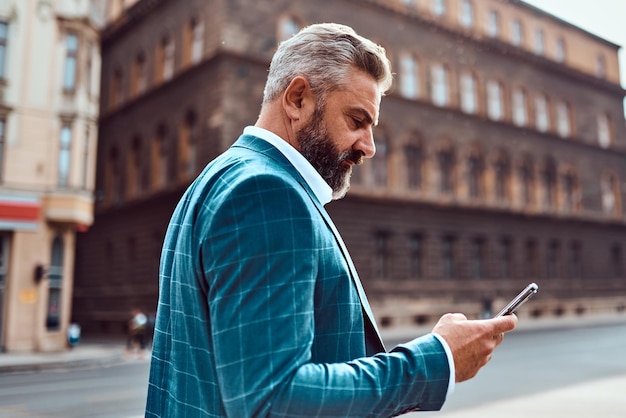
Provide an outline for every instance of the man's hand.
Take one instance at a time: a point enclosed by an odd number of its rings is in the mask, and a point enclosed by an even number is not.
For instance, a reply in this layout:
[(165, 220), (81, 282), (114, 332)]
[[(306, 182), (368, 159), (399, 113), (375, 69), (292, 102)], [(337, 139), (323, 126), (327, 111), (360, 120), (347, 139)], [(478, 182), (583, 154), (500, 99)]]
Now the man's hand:
[(490, 360), (493, 350), (502, 342), (504, 333), (513, 330), (517, 323), (517, 318), (514, 314), (492, 319), (482, 320), (469, 320), (462, 314), (455, 313), (443, 315), (433, 329), (433, 333), (440, 335), (449, 344), (454, 360), (456, 382), (461, 382), (474, 377), (483, 366)]

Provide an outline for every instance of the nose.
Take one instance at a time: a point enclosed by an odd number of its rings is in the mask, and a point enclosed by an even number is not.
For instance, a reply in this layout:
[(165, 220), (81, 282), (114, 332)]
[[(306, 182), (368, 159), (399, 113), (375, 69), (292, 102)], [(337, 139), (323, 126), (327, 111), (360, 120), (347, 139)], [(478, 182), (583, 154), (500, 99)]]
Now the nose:
[(360, 137), (355, 144), (354, 149), (362, 152), (365, 158), (371, 158), (375, 155), (376, 149), (372, 129), (366, 129)]

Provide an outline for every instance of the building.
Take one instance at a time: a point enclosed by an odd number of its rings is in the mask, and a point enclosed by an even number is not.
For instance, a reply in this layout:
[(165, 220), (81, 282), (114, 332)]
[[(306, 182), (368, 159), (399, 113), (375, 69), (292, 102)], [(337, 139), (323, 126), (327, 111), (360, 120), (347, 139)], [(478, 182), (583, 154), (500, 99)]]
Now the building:
[(102, 197), (96, 202), (94, 227), (79, 236), (73, 313), (88, 332), (122, 332), (129, 311), (136, 305), (148, 311), (156, 308), (158, 261), (167, 222), (181, 194), (201, 168), (236, 139), (244, 126), (255, 122), (260, 106), (267, 68), (277, 43), (307, 24), (325, 21), (344, 23), (386, 47), (397, 75), (393, 89), (382, 102), (380, 123), (376, 130), (377, 155), (354, 173), (353, 186), (345, 199), (327, 205), (351, 252), (374, 309), (383, 326), (428, 322), (450, 309), (478, 317), (490, 303), (494, 309), (531, 281), (538, 282), (542, 290), (522, 314), (542, 315), (622, 309), (626, 303), (626, 272), (624, 268), (626, 219), (622, 206), (622, 183), (626, 177), (626, 131), (617, 52), (620, 47), (518, 0), (373, 0), (309, 1), (189, 0), (183, 9), (171, 0), (139, 0), (130, 4), (115, 3), (116, 16), (102, 33), (102, 90), (96, 188)]
[(93, 214), (100, 70), (98, 1), (65, 1), (5, 0), (0, 2), (0, 344), (3, 351), (54, 351), (66, 348), (66, 333), (71, 320), (75, 240), (78, 232), (85, 231), (93, 222)]

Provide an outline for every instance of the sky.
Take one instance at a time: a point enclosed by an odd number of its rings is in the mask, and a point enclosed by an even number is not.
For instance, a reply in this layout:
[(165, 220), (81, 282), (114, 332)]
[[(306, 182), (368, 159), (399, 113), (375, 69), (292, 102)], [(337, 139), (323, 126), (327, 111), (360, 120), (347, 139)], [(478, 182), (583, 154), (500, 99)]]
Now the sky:
[(522, 0), (525, 2), (543, 10), (602, 38), (621, 46), (623, 46), (619, 53), (621, 86), (626, 88), (626, 5), (626, 0)]

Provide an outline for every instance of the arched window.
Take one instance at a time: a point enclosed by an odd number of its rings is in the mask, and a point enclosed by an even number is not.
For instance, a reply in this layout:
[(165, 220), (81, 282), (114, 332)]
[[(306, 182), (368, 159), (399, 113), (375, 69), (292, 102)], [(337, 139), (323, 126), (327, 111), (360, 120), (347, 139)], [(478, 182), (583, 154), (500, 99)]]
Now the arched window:
[(519, 169), (520, 195), (520, 199), (523, 205), (526, 206), (532, 205), (534, 202), (533, 195), (534, 197), (534, 174), (533, 165), (531, 160), (527, 158), (522, 164)]
[(568, 103), (563, 101), (559, 101), (555, 104), (556, 124), (556, 129), (558, 134), (562, 137), (569, 137), (571, 134), (571, 109)]
[(475, 153), (470, 156), (468, 162), (468, 179), (469, 185), (468, 190), (470, 198), (475, 198), (475, 199), (484, 197), (484, 161), (482, 156)]
[(603, 212), (608, 215), (614, 217), (619, 217), (621, 213), (620, 189), (619, 184), (615, 175), (611, 173), (606, 173), (601, 181), (601, 195)]
[(500, 154), (494, 162), (494, 184), (495, 188), (494, 192), (496, 200), (500, 202), (507, 202), (510, 198), (510, 165), (508, 157), (504, 154)]
[(557, 175), (556, 162), (552, 157), (548, 157), (546, 161), (543, 173), (544, 197), (544, 207), (548, 208), (552, 208), (556, 207), (557, 197)]
[(444, 194), (454, 194), (455, 190), (455, 157), (453, 151), (449, 148), (444, 148), (437, 154), (439, 169), (439, 191)]
[(195, 112), (191, 110), (187, 112), (187, 113), (180, 129), (179, 148), (179, 173), (181, 179), (187, 179), (191, 178), (197, 174), (197, 147), (198, 143), (197, 122), (197, 117)]
[(130, 151), (127, 156), (127, 181), (126, 179), (127, 186), (126, 193), (129, 198), (133, 197), (141, 193), (142, 189), (141, 179), (142, 165), (142, 148), (141, 139), (139, 136), (135, 136), (132, 141)]
[(46, 327), (48, 331), (52, 331), (60, 329), (61, 323), (61, 309), (62, 295), (63, 273), (64, 243), (61, 236), (57, 235), (52, 242), (50, 268), (49, 266), (48, 279), (49, 288), (48, 295), (47, 313), (46, 320)]
[(534, 108), (535, 106), (535, 125), (537, 129), (541, 132), (547, 132), (550, 127), (550, 122), (547, 97), (543, 94), (539, 94), (535, 96)]
[(463, 0), (461, 4), (461, 10), (459, 16), (459, 22), (464, 28), (469, 28), (474, 26), (474, 8), (472, 0)]
[(514, 88), (512, 95), (512, 99), (513, 123), (518, 126), (522, 127), (527, 125), (528, 121), (528, 109), (527, 96), (525, 91), (521, 88)]
[(204, 25), (202, 21), (194, 17), (189, 22), (185, 29), (183, 41), (183, 65), (192, 65), (200, 62), (203, 56), (204, 38)]
[(423, 180), (424, 166), (424, 153), (421, 144), (415, 142), (411, 142), (405, 146), (404, 152), (405, 152), (407, 179), (406, 179), (408, 188), (412, 190), (419, 190), (423, 188), (424, 178)]
[(412, 99), (417, 99), (420, 95), (420, 79), (419, 75), (420, 67), (418, 59), (412, 53), (403, 53), (400, 57), (400, 75), (399, 79), (400, 83), (400, 91), (403, 96)]
[(461, 75), (460, 79), (461, 95), (461, 110), (466, 113), (471, 114), (475, 114), (478, 108), (477, 91), (477, 84), (476, 77), (470, 73), (466, 72)]
[(152, 142), (151, 150), (152, 180), (153, 189), (157, 190), (163, 187), (167, 184), (169, 171), (167, 143), (167, 135), (168, 133), (166, 125), (159, 125), (155, 136)]
[(504, 111), (503, 88), (501, 83), (495, 80), (489, 80), (487, 83), (487, 114), (490, 119), (498, 121), (504, 119)]
[(569, 170), (564, 174), (563, 179), (563, 209), (568, 212), (575, 212), (579, 210), (580, 203), (579, 183), (576, 174), (573, 170)]
[(443, 107), (448, 105), (450, 101), (449, 92), (449, 73), (447, 68), (442, 64), (434, 64), (431, 68), (431, 101), (437, 106)]
[(612, 146), (613, 142), (613, 129), (611, 119), (609, 115), (605, 113), (597, 115), (597, 133), (598, 141), (599, 145), (603, 148), (608, 148)]
[(147, 88), (147, 68), (145, 54), (141, 51), (136, 57), (133, 65), (131, 85), (131, 96), (137, 96), (143, 94)]
[(115, 147), (110, 149), (105, 166), (105, 201), (109, 204), (116, 204), (122, 202), (123, 192), (123, 184), (121, 172), (119, 150)]

